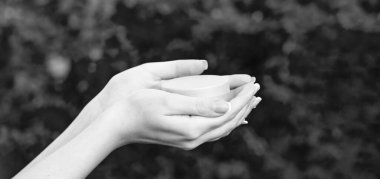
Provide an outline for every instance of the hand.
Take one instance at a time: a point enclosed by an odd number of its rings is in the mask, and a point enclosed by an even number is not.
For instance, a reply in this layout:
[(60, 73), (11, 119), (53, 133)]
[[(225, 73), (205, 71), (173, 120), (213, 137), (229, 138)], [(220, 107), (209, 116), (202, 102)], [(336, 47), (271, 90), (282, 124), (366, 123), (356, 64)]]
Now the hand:
[[(89, 126), (106, 109), (119, 101), (124, 101), (131, 94), (142, 89), (154, 89), (158, 90), (161, 89), (161, 81), (183, 76), (196, 75), (201, 74), (207, 67), (207, 61), (203, 60), (178, 60), (176, 61), (148, 63), (126, 70), (114, 76), (97, 96), (87, 104), (78, 116), (62, 134), (39, 155), (29, 164), (26, 168), (49, 155), (67, 143)], [(237, 88), (251, 81), (256, 81), (248, 75), (232, 75), (228, 76), (231, 89)], [(210, 103), (204, 104), (204, 111), (201, 115), (208, 116), (215, 116), (215, 112), (206, 109), (211, 109)]]
[[(72, 139), (53, 153), (44, 157), (40, 161), (26, 167), (15, 176), (15, 178), (84, 178), (108, 155), (119, 146), (134, 142), (142, 142), (172, 146), (190, 150), (207, 141), (212, 141), (224, 136), (241, 124), (244, 119), (246, 114), (255, 98), (253, 95), (259, 90), (258, 84), (249, 83), (232, 91), (234, 98), (230, 101), (231, 107), (229, 110), (225, 108), (225, 104), (221, 103), (210, 105), (215, 100), (189, 97), (154, 89), (146, 89), (138, 90), (124, 99), (119, 100), (111, 106), (100, 116), (86, 128)], [(213, 114), (208, 117), (204, 117), (203, 114)], [(220, 114), (228, 110), (224, 115)], [(217, 110), (220, 106), (222, 110)]]
[[(161, 90), (161, 83), (166, 80), (184, 76), (197, 75), (201, 74), (208, 66), (207, 61), (203, 60), (177, 60), (174, 61), (146, 63), (124, 71), (112, 77), (112, 78), (98, 95), (89, 103), (78, 117), (67, 130), (66, 134), (68, 137), (63, 136), (64, 140), (62, 141), (67, 141), (72, 136), (76, 135), (90, 124), (99, 115), (108, 107), (120, 100), (124, 100), (128, 96), (138, 90), (145, 89), (154, 89)], [(237, 88), (251, 81), (255, 82), (255, 78), (252, 78), (248, 75), (241, 74), (241, 75), (228, 75), (229, 83), (231, 89)], [(203, 114), (206, 115), (213, 115), (211, 114)]]
[[(137, 90), (144, 89), (161, 89), (161, 83), (162, 81), (185, 76), (198, 75), (208, 68), (207, 61), (203, 60), (178, 60), (174, 61), (160, 62), (150, 63), (146, 63), (136, 67), (129, 69), (118, 74), (113, 77), (112, 78), (105, 87), (98, 95), (96, 98), (97, 104), (101, 107), (101, 111), (111, 105), (115, 102), (128, 96)], [(249, 75), (232, 75), (228, 76), (231, 88), (236, 88), (253, 80), (251, 78)]]
[(205, 142), (212, 141), (224, 136), (242, 123), (254, 104), (258, 103), (253, 95), (259, 90), (259, 85), (253, 85), (255, 79), (247, 75), (236, 75), (228, 76), (234, 98), (230, 101), (231, 111), (226, 106), (226, 101), (210, 100), (183, 96), (166, 92), (161, 90), (161, 82), (168, 79), (190, 75), (200, 75), (207, 67), (207, 62), (199, 60), (180, 60), (171, 62), (149, 63), (127, 70), (113, 77), (103, 90), (85, 107), (69, 127), (51, 144), (19, 173), (20, 178), (27, 178), (31, 176), (40, 176), (35, 178), (48, 175), (55, 176), (71, 176), (63, 178), (83, 178), (91, 171), (116, 147), (133, 142), (145, 142), (173, 146), (188, 149), (192, 149)]
[(134, 142), (159, 144), (182, 148), (187, 150), (192, 149), (205, 142), (217, 139), (225, 135), (235, 128), (240, 125), (246, 116), (247, 109), (250, 105), (255, 93), (259, 90), (259, 85), (251, 82), (232, 91), (234, 98), (230, 101), (231, 109), (225, 114), (215, 112), (212, 104), (213, 100), (200, 98), (189, 97), (170, 93), (154, 89), (147, 89), (139, 90), (109, 107), (101, 116), (98, 120), (103, 120), (104, 125), (108, 127), (108, 131), (114, 135), (114, 139), (119, 146)]

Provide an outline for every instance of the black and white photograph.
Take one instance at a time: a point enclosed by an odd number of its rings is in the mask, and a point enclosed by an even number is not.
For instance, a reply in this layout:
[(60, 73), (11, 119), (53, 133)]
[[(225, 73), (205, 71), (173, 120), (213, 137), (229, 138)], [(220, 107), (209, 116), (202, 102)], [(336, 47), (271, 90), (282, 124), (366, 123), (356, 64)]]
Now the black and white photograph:
[(0, 0), (0, 179), (231, 179), (380, 179), (380, 0), (374, 0)]

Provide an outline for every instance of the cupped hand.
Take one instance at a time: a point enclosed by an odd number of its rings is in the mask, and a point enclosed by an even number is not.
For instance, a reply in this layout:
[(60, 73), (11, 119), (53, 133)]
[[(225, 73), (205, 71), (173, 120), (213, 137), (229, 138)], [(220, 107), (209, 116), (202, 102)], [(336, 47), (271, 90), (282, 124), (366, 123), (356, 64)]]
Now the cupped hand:
[[(208, 125), (211, 126), (218, 121), (237, 121), (231, 120), (235, 113), (229, 113), (222, 115), (226, 108), (221, 101), (207, 101), (187, 98), (161, 91), (162, 81), (184, 76), (198, 75), (208, 68), (207, 61), (203, 60), (178, 60), (164, 62), (148, 63), (126, 70), (114, 76), (97, 96), (87, 104), (77, 117), (63, 133), (39, 155), (25, 168), (32, 166), (51, 154), (72, 140), (81, 133), (97, 119), (102, 118), (103, 114), (109, 114), (113, 118), (111, 125), (116, 125), (115, 128), (120, 128), (125, 125), (125, 131), (109, 129), (110, 132), (118, 131), (125, 144), (129, 141), (158, 143), (186, 148), (192, 147), (188, 143), (182, 142), (186, 139), (197, 137), (202, 133), (202, 141), (199, 136), (197, 141), (200, 143), (220, 134), (220, 131), (231, 131), (233, 128), (225, 122), (225, 127), (221, 128), (222, 123), (220, 122), (219, 130), (215, 130), (200, 128), (196, 128), (195, 125), (202, 125), (201, 121), (216, 122)], [(235, 93), (242, 89), (242, 85), (246, 84), (251, 81), (252, 83), (256, 80), (248, 75), (228, 75), (231, 90), (233, 88)], [(232, 111), (241, 110), (241, 105), (236, 105), (237, 102), (231, 102), (232, 106)], [(249, 108), (246, 104), (239, 116), (243, 113), (249, 114)], [(129, 128), (130, 128), (131, 140), (127, 140)], [(170, 98), (179, 100), (175, 102), (169, 102)], [(190, 119), (197, 122), (193, 124), (189, 123)], [(177, 135), (176, 140), (168, 140), (173, 138)], [(237, 94), (237, 99), (244, 99), (240, 97)], [(106, 126), (110, 124), (105, 123)]]
[[(75, 136), (82, 132), (86, 128), (101, 114), (109, 107), (121, 101), (125, 101), (129, 96), (137, 91), (144, 89), (150, 89), (161, 90), (162, 81), (184, 76), (199, 75), (207, 68), (207, 61), (203, 60), (177, 60), (175, 61), (159, 62), (143, 64), (124, 71), (114, 76), (107, 84), (101, 92), (88, 103), (78, 116), (59, 138), (57, 141), (48, 147), (44, 154), (39, 156), (36, 161), (52, 152), (69, 141)], [(251, 81), (256, 81), (248, 75), (231, 75), (227, 76), (229, 80), (230, 88), (233, 89), (237, 88)], [(214, 116), (217, 114), (208, 110), (204, 110), (202, 113), (203, 116)], [(201, 112), (204, 109), (200, 109)]]
[[(102, 91), (98, 95), (96, 98), (98, 103), (101, 107), (102, 111), (103, 110), (115, 102), (128, 96), (137, 90), (144, 89), (161, 89), (161, 85), (163, 81), (175, 78), (186, 76), (198, 75), (204, 72), (208, 67), (207, 61), (203, 60), (177, 60), (173, 61), (161, 62), (146, 63), (127, 70), (120, 73), (111, 78), (111, 79)], [(231, 89), (232, 88), (236, 88), (253, 80), (249, 75), (230, 75), (228, 76)]]
[(138, 90), (109, 107), (98, 119), (104, 121), (105, 126), (108, 126), (109, 131), (115, 136), (116, 143), (120, 146), (130, 143), (147, 143), (158, 144), (177, 147), (185, 149), (192, 149), (205, 142), (213, 140), (222, 137), (241, 124), (245, 117), (248, 108), (252, 108), (251, 104), (255, 99), (254, 95), (259, 89), (259, 85), (252, 82), (232, 91), (234, 97), (229, 103), (224, 101), (202, 98), (189, 97), (171, 93), (155, 89), (148, 89)]

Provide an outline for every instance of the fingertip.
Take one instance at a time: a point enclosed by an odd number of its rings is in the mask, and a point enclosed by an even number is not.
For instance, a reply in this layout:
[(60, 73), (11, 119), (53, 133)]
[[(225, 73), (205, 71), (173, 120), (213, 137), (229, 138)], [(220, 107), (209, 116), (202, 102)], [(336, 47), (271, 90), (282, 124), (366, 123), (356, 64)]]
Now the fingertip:
[(246, 74), (236, 74), (238, 75), (233, 75), (244, 83), (248, 83), (252, 81), (252, 77), (250, 75)]
[(232, 75), (228, 75), (230, 86), (231, 89), (234, 89), (244, 85), (252, 81), (252, 77), (250, 75), (244, 74), (236, 74)]
[(212, 107), (213, 111), (220, 114), (223, 114), (229, 111), (231, 107), (229, 102), (228, 102), (221, 100), (217, 100), (213, 102)]
[(202, 70), (207, 70), (208, 68), (208, 61), (204, 59), (186, 59), (186, 61), (192, 60), (192, 61), (197, 63), (197, 65), (200, 64)]
[(260, 98), (259, 96), (257, 100), (258, 101), (257, 104), (259, 104), (262, 100), (261, 96)]
[(257, 97), (252, 103), (251, 109), (252, 107), (252, 109), (257, 107), (257, 106), (262, 100), (262, 98), (261, 97)]
[(208, 64), (207, 60), (201, 60), (202, 66), (203, 64), (203, 69), (206, 70), (208, 69)]
[(255, 103), (257, 99), (257, 97), (253, 96), (253, 97), (250, 102), (250, 107), (253, 108)]
[(257, 88), (258, 91), (261, 87), (259, 83), (254, 83), (254, 87)]
[(245, 85), (244, 85), (241, 91), (231, 100), (233, 107), (232, 111), (236, 112), (238, 110), (241, 108), (243, 108), (243, 106), (248, 105), (253, 96), (254, 96), (255, 88), (253, 83), (249, 83)]
[(254, 84), (252, 83), (247, 83), (247, 84), (243, 86), (243, 88), (238, 94), (236, 97), (240, 96), (245, 99), (245, 98), (249, 99), (253, 98), (251, 97), (254, 96), (255, 90), (256, 89)]
[(260, 87), (261, 89), (260, 84), (256, 83), (254, 83), (253, 88), (253, 95), (257, 93), (260, 89)]
[[(249, 84), (248, 89), (250, 93), (254, 93), (258, 88), (260, 88), (258, 84), (256, 83), (249, 83), (248, 86)], [(253, 94), (252, 95), (253, 97)]]
[[(222, 116), (228, 113), (232, 110), (232, 106), (231, 102), (225, 101), (223, 101), (223, 106), (224, 107), (220, 106), (219, 109), (215, 108), (216, 105), (214, 103), (214, 108), (213, 112), (214, 111), (216, 115), (210, 115), (210, 117), (217, 117)], [(221, 104), (220, 102), (219, 106), (220, 104)]]
[(251, 76), (246, 74), (242, 74), (241, 77), (241, 79), (242, 81), (247, 83), (252, 81), (252, 77)]

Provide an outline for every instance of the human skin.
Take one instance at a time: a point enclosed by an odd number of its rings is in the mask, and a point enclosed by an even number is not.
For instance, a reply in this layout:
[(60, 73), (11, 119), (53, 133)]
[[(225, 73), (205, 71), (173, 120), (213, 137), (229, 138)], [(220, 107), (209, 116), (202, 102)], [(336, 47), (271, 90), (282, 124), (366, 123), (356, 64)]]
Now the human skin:
[(145, 64), (125, 71), (113, 77), (103, 90), (88, 104), (69, 127), (47, 148), (16, 176), (16, 178), (30, 177), (43, 178), (55, 178), (59, 177), (68, 178), (82, 178), (88, 175), (107, 155), (118, 147), (132, 143), (151, 143), (172, 146), (187, 149), (191, 149), (207, 141), (212, 141), (224, 136), (240, 124), (261, 99), (253, 96), (260, 87), (254, 84), (248, 75), (229, 75), (230, 85), (236, 97), (231, 101), (232, 109), (226, 113), (226, 102), (188, 97), (165, 92), (160, 89), (160, 85), (163, 80), (184, 76), (201, 74), (207, 67), (207, 62), (200, 60), (181, 60), (167, 62)]
[[(84, 108), (77, 117), (63, 133), (55, 140), (40, 154), (31, 162), (25, 167), (27, 168), (53, 152), (65, 144), (87, 127), (99, 114), (103, 112), (106, 107), (121, 99), (137, 90), (144, 89), (160, 89), (161, 81), (184, 76), (198, 75), (208, 68), (207, 60), (178, 60), (174, 61), (151, 63), (144, 64), (127, 70), (120, 73), (111, 78), (111, 79), (101, 92), (90, 101)], [(230, 88), (236, 88), (251, 81), (253, 82), (256, 80), (248, 75), (228, 75)], [(204, 115), (220, 115), (211, 111), (212, 102), (202, 101), (200, 99), (198, 106), (205, 106), (198, 110)]]

